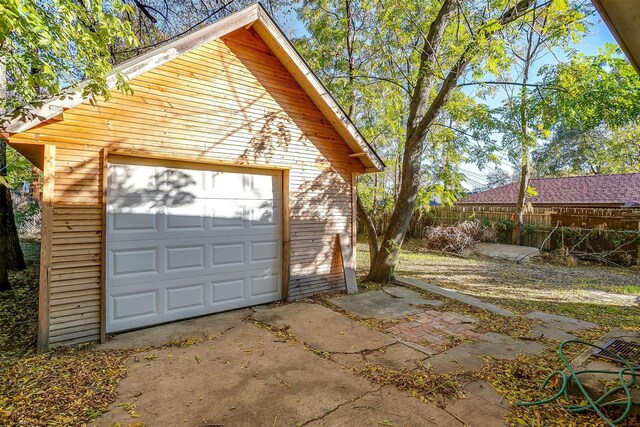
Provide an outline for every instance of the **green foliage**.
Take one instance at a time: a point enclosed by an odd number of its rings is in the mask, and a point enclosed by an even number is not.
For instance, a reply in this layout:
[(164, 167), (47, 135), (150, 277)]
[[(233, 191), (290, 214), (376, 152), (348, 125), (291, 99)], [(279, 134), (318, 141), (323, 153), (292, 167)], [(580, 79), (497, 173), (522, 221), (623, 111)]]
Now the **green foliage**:
[(20, 231), (22, 225), (29, 222), (33, 220), (34, 216), (36, 216), (40, 211), (40, 206), (34, 202), (30, 202), (14, 206), (14, 217), (16, 225)]
[(543, 69), (545, 85), (554, 89), (545, 92), (539, 101), (542, 105), (541, 111), (548, 125), (560, 123), (567, 129), (578, 129), (584, 131), (595, 129), (604, 124), (612, 129), (620, 128), (636, 120), (640, 113), (640, 78), (617, 46), (608, 44), (595, 55), (573, 55), (569, 61), (552, 67), (548, 66)]
[(576, 129), (568, 129), (561, 123), (555, 126), (552, 138), (537, 150), (533, 154), (536, 171), (537, 175), (563, 176), (572, 175), (629, 173), (640, 172), (640, 122), (634, 121), (627, 125), (614, 130), (604, 124), (595, 128), (586, 130)]
[[(551, 53), (562, 50), (570, 56), (569, 45), (578, 41), (587, 31), (585, 16), (587, 12), (584, 5), (572, 4), (567, 0), (553, 1), (551, 6), (531, 14), (524, 19), (526, 25), (512, 26), (503, 30), (501, 35), (508, 47), (506, 55), (510, 60), (507, 73), (500, 74), (492, 73), (499, 83), (504, 82), (501, 88), (506, 96), (501, 107), (492, 110), (494, 129), (502, 134), (501, 147), (513, 164), (519, 166), (526, 162), (529, 151), (537, 147), (542, 139), (548, 137), (550, 124), (544, 120), (547, 108), (539, 94), (549, 91), (554, 93), (560, 90), (557, 86), (546, 79), (541, 86), (534, 88), (527, 85), (535, 83), (532, 71), (541, 60), (545, 59)], [(484, 92), (479, 92), (479, 96), (484, 96)]]
[[(42, 95), (53, 95), (58, 93), (64, 85), (74, 85), (84, 78), (88, 81), (82, 89), (83, 95), (94, 99), (97, 95), (108, 99), (109, 93), (106, 78), (112, 68), (110, 48), (118, 44), (132, 46), (137, 43), (129, 23), (121, 20), (119, 15), (132, 11), (132, 7), (119, 0), (97, 1), (56, 0), (43, 2), (35, 1), (1, 0), (0, 5), (0, 57), (6, 63), (9, 97), (1, 100), (0, 108), (11, 110)], [(127, 89), (126, 82), (119, 76), (116, 84), (123, 90)]]
[(640, 133), (640, 123), (637, 119), (640, 113), (640, 78), (617, 46), (607, 45), (596, 55), (574, 55), (567, 61), (554, 66), (547, 66), (542, 69), (544, 85), (548, 88), (535, 94), (535, 102), (542, 126), (553, 131), (547, 142), (534, 153), (537, 173), (543, 175), (591, 174), (636, 172), (640, 171), (640, 144), (638, 140)]
[(23, 182), (27, 182), (31, 183), (35, 178), (33, 170), (33, 167), (30, 162), (11, 147), (7, 145), (7, 183), (9, 188), (18, 189)]
[[(367, 206), (380, 213), (376, 202), (384, 201), (384, 209), (394, 206), (398, 188), (412, 92), (421, 79), (429, 79), (429, 96), (426, 105), (433, 102), (448, 70), (462, 57), (467, 58), (473, 75), (485, 75), (488, 69), (501, 74), (510, 63), (504, 38), (490, 37), (494, 32), (503, 30), (495, 17), (487, 16), (487, 10), (495, 14), (514, 5), (514, 0), (487, 0), (477, 4), (460, 2), (451, 23), (445, 29), (442, 43), (437, 47), (437, 69), (429, 69), (430, 65), (420, 68), (422, 45), (431, 25), (442, 6), (440, 1), (415, 1), (341, 2), (330, 0), (317, 0), (301, 4), (297, 11), (309, 34), (294, 41), (299, 50), (385, 160), (387, 171), (379, 176), (377, 186), (372, 177), (360, 177), (359, 191)], [(495, 144), (490, 137), (494, 118), (487, 107), (476, 102), (460, 88), (456, 88), (439, 111), (435, 124), (427, 131), (421, 176), (421, 190), (418, 196), (418, 208), (427, 209), (432, 197), (440, 197), (445, 204), (450, 204), (462, 195), (462, 183), (464, 176), (459, 169), (460, 163), (471, 162), (482, 165), (495, 160)], [(373, 184), (375, 191), (367, 191)]]

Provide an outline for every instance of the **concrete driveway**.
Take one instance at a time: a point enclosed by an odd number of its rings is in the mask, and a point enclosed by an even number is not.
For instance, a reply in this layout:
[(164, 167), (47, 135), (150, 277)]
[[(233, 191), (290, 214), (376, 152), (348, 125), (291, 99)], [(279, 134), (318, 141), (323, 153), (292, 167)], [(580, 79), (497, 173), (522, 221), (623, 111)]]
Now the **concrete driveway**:
[[(357, 373), (364, 365), (373, 364), (393, 369), (413, 368), (434, 354), (395, 335), (371, 329), (339, 312), (318, 304), (300, 302), (272, 308), (245, 309), (171, 324), (120, 335), (100, 348), (147, 348), (134, 354), (129, 361), (129, 372), (118, 388), (118, 399), (95, 424), (99, 426), (129, 425), (162, 426), (291, 426), (324, 425), (374, 426), (379, 425), (406, 426), (504, 426), (503, 417), (509, 409), (487, 382), (475, 381), (466, 384), (465, 399), (442, 401), (439, 406), (424, 402), (395, 386), (377, 384)], [(389, 303), (400, 303), (398, 296), (393, 296)], [(389, 317), (387, 306), (383, 312)]]

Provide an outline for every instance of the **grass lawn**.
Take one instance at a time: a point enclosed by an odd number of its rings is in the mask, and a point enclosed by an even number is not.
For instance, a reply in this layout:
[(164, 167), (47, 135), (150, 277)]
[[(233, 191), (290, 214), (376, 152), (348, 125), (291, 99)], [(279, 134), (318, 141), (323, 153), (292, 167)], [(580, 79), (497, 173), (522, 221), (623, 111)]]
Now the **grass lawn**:
[[(426, 282), (478, 297), (518, 313), (524, 314), (534, 311), (542, 311), (595, 322), (604, 327), (621, 327), (631, 329), (640, 329), (640, 305), (636, 302), (640, 296), (640, 271), (637, 267), (625, 268), (585, 265), (571, 267), (552, 264), (544, 261), (520, 264), (489, 259), (463, 258), (443, 254), (421, 253), (419, 241), (407, 241), (404, 246), (395, 272), (397, 276), (408, 276), (420, 279)], [(368, 246), (364, 243), (358, 243), (358, 272), (361, 277), (367, 272), (369, 263)]]

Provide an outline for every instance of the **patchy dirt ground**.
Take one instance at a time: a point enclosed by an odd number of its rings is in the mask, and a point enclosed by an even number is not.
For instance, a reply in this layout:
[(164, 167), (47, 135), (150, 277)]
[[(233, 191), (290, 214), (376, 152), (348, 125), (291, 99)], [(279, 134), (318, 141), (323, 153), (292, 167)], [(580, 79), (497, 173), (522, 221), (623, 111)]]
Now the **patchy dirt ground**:
[[(418, 241), (409, 241), (404, 246), (395, 273), (399, 276), (409, 276), (434, 284), (475, 296), (522, 314), (534, 311), (542, 311), (581, 319), (612, 327), (640, 328), (640, 269), (611, 267), (592, 265), (581, 265), (573, 267), (552, 264), (547, 262), (517, 263), (490, 259), (464, 258), (442, 254), (420, 253)], [(368, 269), (369, 257), (367, 245), (361, 242), (358, 246), (358, 272), (362, 277)]]

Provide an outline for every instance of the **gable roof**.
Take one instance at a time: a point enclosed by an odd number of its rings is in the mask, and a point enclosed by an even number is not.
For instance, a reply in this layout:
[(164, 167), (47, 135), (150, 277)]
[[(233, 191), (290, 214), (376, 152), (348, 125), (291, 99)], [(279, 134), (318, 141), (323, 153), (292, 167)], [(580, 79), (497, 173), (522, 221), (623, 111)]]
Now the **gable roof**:
[[(631, 207), (640, 206), (640, 173), (625, 174), (599, 175), (532, 179), (530, 185), (538, 192), (537, 196), (528, 198), (528, 201), (534, 205), (616, 206), (621, 207)], [(457, 202), (462, 205), (516, 205), (519, 188), (519, 181), (504, 186), (473, 194)]]
[[(107, 78), (107, 84), (110, 89), (116, 87), (118, 73), (122, 74), (126, 80), (132, 79), (202, 45), (242, 28), (253, 27), (263, 40), (353, 151), (352, 157), (357, 157), (363, 163), (366, 172), (380, 172), (386, 166), (322, 83), (260, 3), (256, 3), (217, 21), (199, 30), (123, 63), (114, 68)], [(5, 115), (0, 131), (10, 135), (21, 133), (58, 116), (66, 110), (81, 104), (85, 99), (82, 95), (82, 89), (89, 82), (83, 81), (79, 85), (66, 90), (55, 96), (21, 108), (26, 113), (16, 117), (11, 114)]]

